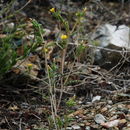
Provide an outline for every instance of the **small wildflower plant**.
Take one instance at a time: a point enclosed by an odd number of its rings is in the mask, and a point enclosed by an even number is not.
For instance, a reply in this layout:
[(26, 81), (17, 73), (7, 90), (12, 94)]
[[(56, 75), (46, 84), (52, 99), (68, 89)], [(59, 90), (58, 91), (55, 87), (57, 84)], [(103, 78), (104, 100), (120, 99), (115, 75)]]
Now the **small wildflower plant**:
[(31, 64), (27, 64), (27, 69), (28, 73), (30, 73), (32, 69), (33, 65), (34, 64), (29, 63)]
[[(61, 92), (60, 93), (59, 100), (58, 102), (54, 102), (56, 101), (56, 93), (55, 95), (57, 83), (57, 78), (55, 78), (58, 74), (59, 70), (60, 72), (61, 73), (59, 74), (64, 75), (65, 62), (66, 58), (67, 51), (68, 45), (71, 39), (75, 34), (77, 38), (76, 40), (80, 43), (78, 44), (76, 51), (76, 57), (80, 52), (81, 54), (83, 49), (84, 51), (84, 43), (79, 40), (80, 38), (80, 32), (82, 32), (82, 27), (85, 14), (87, 9), (85, 8), (80, 11), (76, 12), (75, 16), (76, 18), (74, 23), (72, 27), (70, 27), (70, 24), (68, 19), (63, 17), (62, 15), (62, 11), (58, 10), (54, 9), (56, 8), (51, 8), (49, 11), (52, 16), (55, 17), (58, 23), (59, 28), (61, 31), (57, 37), (58, 40), (56, 40), (56, 45), (61, 48), (61, 58), (60, 67), (55, 64), (57, 63), (53, 62), (53, 65), (48, 67), (47, 59), (46, 62), (47, 70), (49, 82), (50, 88), (50, 93), (51, 105), (53, 110), (52, 113), (53, 121), (55, 128), (60, 129), (63, 127), (66, 127), (62, 124), (65, 124), (61, 117), (57, 117), (57, 110), (59, 107), (61, 100), (63, 92), (63, 90), (68, 79), (63, 76), (60, 79), (60, 87)], [(67, 108), (68, 107), (72, 107), (76, 105), (75, 99), (74, 98), (70, 98), (66, 103)], [(64, 31), (60, 29), (63, 28), (64, 28)], [(67, 119), (68, 121), (68, 118)]]
[(0, 48), (0, 80), (4, 74), (9, 71), (14, 64), (16, 64), (17, 60), (17, 55), (16, 50), (15, 52), (12, 48), (12, 45), (8, 43), (4, 42), (3, 42)]
[(67, 107), (74, 107), (76, 104), (75, 99), (73, 97), (69, 99), (66, 103)]

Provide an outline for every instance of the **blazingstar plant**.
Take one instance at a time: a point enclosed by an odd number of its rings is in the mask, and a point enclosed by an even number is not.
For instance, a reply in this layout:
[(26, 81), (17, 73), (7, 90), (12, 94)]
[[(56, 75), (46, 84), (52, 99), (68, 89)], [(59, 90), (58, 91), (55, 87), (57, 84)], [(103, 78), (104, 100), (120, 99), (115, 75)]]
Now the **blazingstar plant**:
[[(57, 103), (56, 98), (56, 89), (55, 91), (57, 85), (56, 82), (52, 82), (55, 84), (52, 84), (51, 80), (53, 81), (54, 78), (51, 78), (50, 75), (50, 70), (47, 66), (48, 77), (50, 81), (50, 86), (51, 98), (49, 98), (53, 101), (51, 101), (52, 111), (53, 122), (55, 127), (57, 130), (62, 128), (66, 126), (62, 125), (65, 123), (61, 120), (61, 117), (58, 117), (57, 114), (57, 109), (59, 108), (61, 101), (63, 93), (64, 88), (68, 78), (67, 76), (66, 78), (63, 76), (64, 74), (65, 63), (67, 51), (68, 45), (72, 36), (77, 35), (77, 39), (76, 39), (79, 43), (76, 50), (77, 51), (76, 54), (81, 53), (83, 49), (84, 51), (83, 41), (81, 42), (79, 41), (80, 35), (79, 35), (82, 31), (82, 22), (83, 20), (87, 9), (85, 7), (83, 10), (76, 12), (76, 19), (74, 25), (73, 23), (73, 27), (70, 27), (70, 24), (67, 19), (62, 16), (62, 12), (58, 10), (54, 9), (56, 8), (51, 8), (50, 11), (53, 17), (55, 17), (59, 24), (59, 29), (64, 28), (64, 33), (61, 29), (61, 32), (57, 38), (59, 40), (56, 40), (56, 45), (60, 47), (61, 49), (61, 54), (60, 71), (61, 76), (60, 79), (60, 87), (61, 85), (60, 92), (59, 100)], [(66, 102), (67, 107), (68, 106), (73, 106), (77, 103), (72, 99), (71, 99)], [(53, 93), (52, 91), (53, 89)]]
[[(78, 43), (76, 51), (77, 55), (76, 55), (78, 58), (78, 53), (82, 53), (82, 50), (84, 50), (83, 42), (79, 41), (80, 37), (79, 35), (82, 31), (83, 24), (82, 22), (84, 18), (85, 14), (87, 10), (87, 8), (83, 8), (82, 10), (76, 12), (75, 17), (76, 17), (75, 22), (73, 25), (73, 27), (70, 27), (70, 24), (67, 19), (62, 16), (62, 12), (58, 10), (54, 9), (56, 8), (51, 8), (50, 11), (53, 17), (55, 17), (59, 23), (59, 28), (60, 30), (61, 26), (65, 29), (64, 33), (62, 33), (61, 32), (60, 40), (57, 40), (59, 41), (55, 43), (61, 48), (62, 52), (61, 59), (61, 63), (60, 68), (62, 76), (64, 73), (65, 59), (67, 51), (67, 48), (70, 41), (70, 38), (72, 38), (72, 36), (77, 35), (77, 39), (75, 39), (79, 44)], [(61, 90), (65, 89), (64, 88), (64, 84), (62, 80), (65, 80), (61, 78)], [(62, 91), (59, 99), (58, 107), (60, 104), (62, 95)], [(62, 32), (62, 30), (60, 31)], [(82, 45), (82, 49), (81, 47)]]

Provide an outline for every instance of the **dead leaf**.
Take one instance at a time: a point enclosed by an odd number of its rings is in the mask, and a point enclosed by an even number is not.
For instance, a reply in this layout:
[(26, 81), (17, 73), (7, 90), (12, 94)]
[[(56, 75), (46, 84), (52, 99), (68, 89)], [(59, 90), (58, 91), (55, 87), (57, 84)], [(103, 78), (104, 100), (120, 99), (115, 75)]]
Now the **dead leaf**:
[(75, 111), (75, 112), (68, 115), (68, 117), (72, 117), (77, 116), (83, 114), (84, 114), (84, 109), (79, 109), (81, 110)]
[(124, 119), (120, 120), (114, 120), (109, 122), (103, 123), (101, 123), (101, 125), (107, 128), (111, 128), (114, 127), (125, 124), (127, 121)]
[(20, 74), (21, 70), (18, 68), (12, 68), (12, 71), (16, 74)]
[(4, 38), (8, 35), (5, 34), (0, 34), (0, 38)]
[(7, 109), (14, 111), (18, 110), (19, 108), (15, 105), (11, 106)]

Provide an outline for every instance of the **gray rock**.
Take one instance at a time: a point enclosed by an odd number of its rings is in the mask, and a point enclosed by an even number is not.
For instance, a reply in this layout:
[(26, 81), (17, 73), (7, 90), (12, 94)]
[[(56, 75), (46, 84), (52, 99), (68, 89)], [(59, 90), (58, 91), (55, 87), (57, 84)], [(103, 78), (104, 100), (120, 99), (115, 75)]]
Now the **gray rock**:
[(95, 115), (94, 119), (97, 124), (100, 124), (105, 122), (106, 121), (105, 117), (101, 114), (96, 114), (98, 115)]

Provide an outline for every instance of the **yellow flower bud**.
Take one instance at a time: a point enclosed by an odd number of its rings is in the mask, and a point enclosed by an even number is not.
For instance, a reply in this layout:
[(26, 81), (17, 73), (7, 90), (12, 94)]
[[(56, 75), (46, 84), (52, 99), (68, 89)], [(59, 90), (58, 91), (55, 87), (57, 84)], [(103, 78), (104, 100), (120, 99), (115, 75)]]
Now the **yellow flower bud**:
[(87, 10), (86, 6), (84, 9), (83, 7), (83, 11), (86, 12)]
[(55, 8), (51, 8), (50, 11), (52, 13), (56, 12), (55, 11)]
[(82, 16), (80, 19), (81, 22), (85, 20), (84, 16), (83, 18)]
[(65, 40), (69, 37), (67, 35), (63, 35), (62, 33), (61, 38), (63, 40)]
[(50, 66), (48, 65), (47, 64), (48, 70), (52, 70)]
[(34, 65), (32, 64), (27, 64), (28, 67), (32, 67)]
[(49, 51), (46, 47), (44, 50), (45, 53), (48, 53)]

